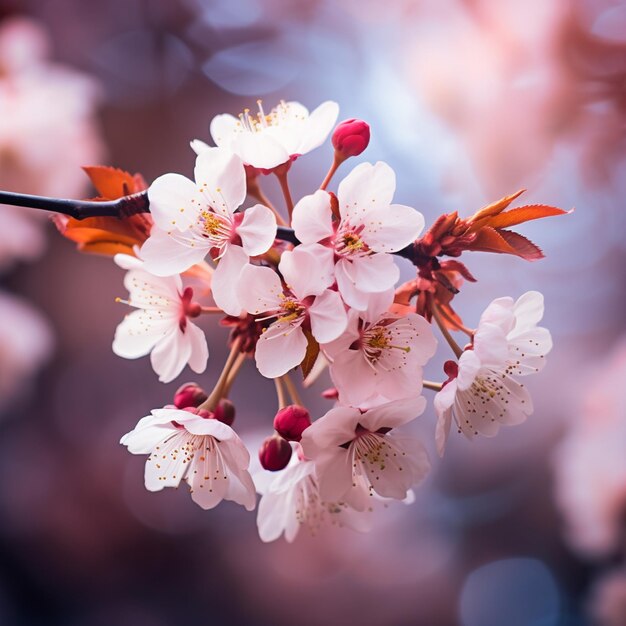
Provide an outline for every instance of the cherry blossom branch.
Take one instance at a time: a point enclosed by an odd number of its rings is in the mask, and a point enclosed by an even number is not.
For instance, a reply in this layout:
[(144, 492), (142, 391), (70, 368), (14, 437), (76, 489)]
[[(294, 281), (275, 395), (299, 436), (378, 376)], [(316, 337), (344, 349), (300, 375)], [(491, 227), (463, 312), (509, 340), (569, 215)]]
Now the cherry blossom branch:
[(206, 306), (202, 306), (200, 309), (201, 313), (208, 314), (224, 314), (224, 312), (221, 308), (217, 307)]
[(453, 338), (450, 333), (440, 313), (440, 311), (432, 295), (429, 295), (433, 317), (434, 317), (439, 328), (442, 334), (458, 359), (462, 355), (463, 351)]
[[(0, 204), (4, 204), (30, 208), (67, 215), (75, 219), (80, 220), (96, 217), (111, 217), (124, 218), (137, 214), (150, 212), (147, 192), (142, 192), (110, 201), (98, 201), (63, 199), (0, 191)], [(288, 227), (279, 225), (277, 229), (277, 239), (296, 245), (300, 243), (292, 229)], [(393, 254), (407, 259), (415, 264), (415, 245), (411, 244)]]

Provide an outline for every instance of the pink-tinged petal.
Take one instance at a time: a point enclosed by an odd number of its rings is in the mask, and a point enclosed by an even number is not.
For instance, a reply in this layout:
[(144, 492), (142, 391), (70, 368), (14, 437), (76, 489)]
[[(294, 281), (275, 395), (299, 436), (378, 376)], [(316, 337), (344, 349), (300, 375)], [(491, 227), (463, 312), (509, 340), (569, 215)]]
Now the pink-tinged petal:
[(238, 136), (233, 144), (232, 149), (237, 152), (245, 163), (259, 169), (271, 169), (290, 160), (290, 155), (283, 145), (269, 134), (265, 133), (255, 133), (243, 132)]
[(339, 291), (345, 303), (352, 308), (359, 311), (363, 311), (367, 308), (369, 300), (369, 294), (363, 292), (357, 288), (354, 277), (354, 270), (353, 263), (346, 259), (340, 259), (335, 266), (335, 277)]
[(276, 237), (277, 228), (276, 219), (272, 211), (268, 207), (258, 204), (247, 209), (244, 213), (243, 221), (237, 229), (237, 234), (241, 237), (243, 250), (250, 256), (256, 256), (267, 252), (272, 245)]
[(474, 351), (480, 360), (481, 364), (486, 367), (500, 368), (504, 365), (508, 357), (508, 346), (505, 334), (501, 327), (488, 323), (481, 323), (474, 336)]
[(303, 299), (308, 296), (318, 295), (325, 291), (334, 281), (334, 254), (332, 250), (318, 244), (311, 244), (307, 245), (299, 245), (292, 250), (283, 252), (279, 265), (279, 269), (289, 287), (298, 298)]
[(205, 436), (211, 436), (221, 442), (225, 442), (234, 439), (238, 439), (237, 435), (231, 427), (216, 419), (204, 418), (185, 411), (189, 416), (182, 420), (176, 419), (175, 421), (183, 425), (187, 431), (194, 435)]
[(291, 224), (298, 240), (304, 244), (308, 244), (321, 241), (333, 235), (334, 231), (332, 221), (332, 213), (329, 194), (323, 190), (318, 190), (314, 194), (303, 197), (294, 207)]
[(217, 147), (202, 151), (197, 157), (194, 172), (196, 183), (199, 189), (206, 200), (215, 211), (230, 217), (234, 212), (244, 201), (246, 194), (246, 179), (244, 166), (240, 157), (226, 149)]
[(139, 253), (144, 262), (144, 269), (157, 276), (169, 276), (182, 273), (198, 263), (202, 262), (209, 250), (208, 246), (197, 245), (195, 240), (178, 235), (174, 237), (167, 232), (153, 226), (150, 237), (143, 244)]
[(174, 317), (178, 316), (181, 306), (182, 280), (178, 274), (165, 277), (159, 277), (141, 269), (139, 270), (131, 270), (126, 273), (124, 280), (124, 285), (129, 293), (129, 301), (132, 306), (160, 311), (163, 314), (168, 314)]
[(536, 373), (542, 370), (546, 363), (545, 357), (552, 348), (552, 340), (550, 332), (546, 329), (542, 327), (536, 327), (515, 335), (513, 339), (509, 341), (509, 352), (508, 371), (513, 374), (523, 376)]
[(399, 278), (400, 274), (398, 266), (395, 263), (392, 255), (386, 254), (373, 254), (373, 255), (357, 258), (352, 261), (352, 273), (356, 288), (365, 293), (376, 293), (388, 290), (395, 285)]
[(509, 297), (502, 297), (492, 301), (482, 314), (479, 323), (479, 328), (481, 324), (487, 323), (498, 326), (502, 329), (505, 334), (512, 330), (515, 324), (514, 306), (513, 299)]
[(229, 315), (235, 316), (239, 316), (242, 311), (243, 306), (239, 298), (238, 286), (240, 277), (244, 268), (248, 266), (249, 257), (241, 247), (236, 245), (228, 245), (225, 252), (219, 261), (212, 278), (211, 289), (216, 305)]
[(427, 453), (422, 443), (416, 438), (394, 433), (382, 437), (386, 446), (382, 447), (388, 451), (385, 457), (384, 465), (377, 463), (364, 463), (367, 474), (374, 489), (380, 496), (402, 500), (406, 497), (410, 488), (423, 480), (430, 470), (430, 464)]
[(375, 213), (370, 210), (366, 219), (361, 222), (365, 227), (362, 233), (362, 237), (366, 241), (370, 248), (377, 252), (394, 252), (400, 250), (415, 241), (424, 228), (424, 218), (421, 213), (410, 207), (397, 204), (393, 204)]
[[(360, 337), (360, 333), (358, 329), (359, 321), (359, 312), (349, 309), (347, 313), (348, 321), (346, 328), (342, 335), (332, 342), (325, 343), (322, 347), (330, 361), (349, 351), (350, 346)], [(358, 351), (350, 351), (355, 353)]]
[(293, 495), (290, 493), (267, 493), (260, 499), (257, 516), (257, 526), (260, 539), (266, 543), (277, 540), (285, 530), (291, 517), (295, 517), (295, 507), (292, 506)]
[(439, 456), (443, 456), (450, 431), (452, 419), (452, 407), (454, 403), (456, 394), (456, 381), (451, 381), (440, 391), (435, 395), (434, 402), (435, 410), (438, 418), (435, 433), (435, 439), (437, 451)]
[(167, 424), (158, 424), (139, 428), (139, 424), (134, 430), (128, 433), (121, 438), (120, 443), (127, 447), (128, 451), (133, 454), (150, 454), (155, 448), (161, 442), (173, 434), (174, 430), (169, 421)]
[(250, 463), (250, 455), (248, 450), (234, 431), (233, 430), (231, 438), (222, 436), (220, 447), (231, 468), (238, 470), (248, 470)]
[(172, 435), (162, 442), (156, 447), (146, 462), (144, 476), (146, 489), (150, 491), (159, 491), (166, 487), (177, 487), (186, 474), (188, 467), (187, 461), (189, 457), (180, 450), (189, 442), (190, 435), (183, 430), (174, 431)]
[(128, 359), (135, 359), (146, 355), (168, 332), (172, 327), (168, 320), (163, 320), (156, 323), (150, 319), (150, 313), (144, 310), (137, 310), (127, 314), (116, 330), (112, 348), (115, 355)]
[(285, 322), (274, 322), (261, 336), (257, 344), (255, 354), (257, 368), (262, 375), (268, 378), (275, 378), (283, 375), (300, 364), (304, 359), (308, 343), (303, 331), (299, 326), (295, 327)]
[(374, 165), (367, 163), (362, 163), (354, 168), (346, 178), (342, 180), (338, 187), (339, 210), (343, 219), (349, 218), (353, 225), (361, 224), (368, 216), (371, 211), (383, 211), (389, 208), (392, 201), (396, 183), (395, 173), (390, 166), (383, 162), (378, 162)]
[(121, 268), (126, 270), (130, 270), (143, 269), (144, 264), (142, 260), (136, 257), (126, 254), (119, 253), (113, 256), (114, 262)]
[(309, 312), (311, 323), (312, 334), (319, 343), (326, 343), (335, 340), (345, 331), (347, 324), (347, 316), (344, 304), (338, 292), (327, 290), (320, 295), (316, 297), (313, 303), (309, 308)]
[(189, 341), (191, 345), (191, 353), (188, 360), (188, 364), (193, 371), (197, 373), (201, 373), (205, 371), (209, 356), (209, 352), (205, 333), (199, 327), (188, 320), (185, 330), (185, 334), (189, 336)]
[(241, 123), (237, 118), (229, 114), (221, 114), (214, 117), (210, 123), (209, 131), (213, 140), (217, 146), (230, 148), (231, 141), (242, 132)]
[(338, 391), (341, 402), (354, 406), (359, 406), (370, 398), (376, 390), (377, 384), (377, 372), (368, 363), (360, 350), (354, 350), (346, 349), (344, 352), (337, 354), (334, 361), (330, 367), (330, 373), (334, 384)]
[(242, 270), (235, 288), (242, 308), (249, 313), (255, 315), (280, 308), (283, 291), (280, 279), (275, 271), (267, 267), (254, 266), (248, 264)]
[(323, 417), (318, 419), (303, 432), (301, 443), (305, 456), (314, 460), (326, 451), (350, 442), (354, 439), (357, 425), (362, 415), (359, 410), (351, 407), (340, 407), (329, 410)]
[(189, 466), (187, 481), (190, 487), (192, 500), (202, 508), (208, 510), (218, 505), (224, 498), (228, 488), (228, 484), (232, 478), (219, 450), (219, 443), (207, 436), (206, 443), (195, 454)]
[(243, 506), (248, 511), (254, 510), (256, 503), (256, 493), (253, 481), (248, 471), (237, 470), (233, 470), (232, 474), (229, 481), (225, 498)]
[(522, 295), (516, 302), (514, 306), (514, 311), (516, 319), (515, 327), (509, 339), (527, 330), (536, 326), (542, 319), (544, 312), (544, 297), (539, 291), (529, 291)]
[(326, 139), (336, 123), (339, 112), (339, 106), (336, 102), (330, 101), (326, 101), (317, 107), (310, 115), (306, 121), (305, 131), (300, 144), (295, 151), (298, 154), (305, 154), (320, 146)]
[(390, 308), (393, 302), (395, 295), (395, 289), (392, 288), (378, 293), (369, 294), (368, 299), (368, 305), (366, 310), (361, 313), (363, 320), (370, 323), (374, 323), (384, 315)]
[(158, 177), (148, 189), (148, 196), (150, 204), (150, 211), (156, 225), (163, 230), (172, 230), (185, 231), (191, 224), (195, 224), (202, 204), (202, 197), (195, 183), (189, 179), (179, 174), (170, 173)]
[(159, 376), (159, 380), (165, 383), (170, 382), (178, 376), (185, 366), (191, 354), (191, 343), (184, 338), (182, 332), (178, 327), (174, 327), (155, 347), (152, 351), (150, 359), (153, 369)]
[(459, 359), (459, 364), (458, 375), (456, 380), (456, 384), (460, 390), (466, 390), (472, 385), (481, 368), (481, 361), (474, 350), (465, 350)]
[(374, 432), (382, 428), (395, 428), (411, 421), (423, 413), (426, 406), (426, 402), (424, 397), (420, 396), (400, 400), (396, 400), (369, 410), (364, 413), (361, 417), (360, 424), (369, 431)]
[(319, 487), (320, 498), (326, 502), (341, 502), (352, 488), (352, 465), (351, 456), (348, 450), (337, 447), (315, 460)]

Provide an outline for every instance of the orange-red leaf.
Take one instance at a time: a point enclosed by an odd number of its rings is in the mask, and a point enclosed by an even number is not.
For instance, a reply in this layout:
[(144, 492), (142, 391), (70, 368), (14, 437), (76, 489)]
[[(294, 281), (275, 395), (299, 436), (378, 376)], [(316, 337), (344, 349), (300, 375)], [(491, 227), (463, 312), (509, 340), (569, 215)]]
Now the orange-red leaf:
[(486, 206), (479, 210), (468, 220), (475, 224), (478, 220), (501, 213), (505, 209), (518, 197), (526, 190), (523, 189), (511, 195), (505, 197), (491, 204)]
[(130, 194), (145, 190), (147, 186), (142, 176), (138, 174), (134, 176), (127, 172), (114, 167), (104, 166), (86, 166), (82, 168), (86, 172), (99, 195), (98, 199), (107, 200), (114, 200)]
[(467, 247), (468, 250), (510, 254), (517, 255), (516, 251), (499, 232), (490, 227), (483, 227), (477, 234), (476, 238)]
[(488, 218), (487, 223), (490, 226), (497, 229), (509, 227), (529, 221), (546, 217), (561, 215), (569, 213), (562, 209), (547, 205), (528, 205), (509, 210), (509, 211)]
[(542, 250), (535, 244), (527, 238), (513, 231), (505, 230), (498, 230), (500, 234), (515, 251), (515, 254), (527, 260), (531, 261), (538, 260), (544, 257)]

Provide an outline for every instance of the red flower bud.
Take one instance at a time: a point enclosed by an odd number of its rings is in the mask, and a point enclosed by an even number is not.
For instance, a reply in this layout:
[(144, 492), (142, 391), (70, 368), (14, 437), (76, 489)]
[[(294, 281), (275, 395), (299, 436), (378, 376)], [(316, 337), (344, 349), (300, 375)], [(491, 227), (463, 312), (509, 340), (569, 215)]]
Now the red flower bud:
[(174, 405), (179, 409), (183, 409), (187, 407), (196, 407), (203, 403), (208, 397), (204, 390), (200, 386), (195, 383), (185, 383), (176, 392), (174, 398)]
[(236, 412), (234, 404), (228, 399), (224, 398), (219, 401), (219, 402), (214, 411), (214, 418), (224, 423), (231, 427), (234, 421)]
[(352, 119), (341, 122), (335, 129), (332, 136), (332, 143), (339, 158), (344, 159), (361, 154), (368, 146), (370, 139), (370, 128), (368, 124), (362, 120)]
[(274, 419), (274, 428), (282, 437), (288, 441), (300, 442), (302, 433), (307, 427), (311, 425), (311, 420), (309, 412), (303, 407), (298, 405), (290, 405), (278, 411)]
[(292, 454), (292, 446), (284, 439), (276, 434), (267, 438), (263, 443), (259, 451), (259, 459), (264, 469), (272, 471), (278, 471), (284, 469), (288, 464)]

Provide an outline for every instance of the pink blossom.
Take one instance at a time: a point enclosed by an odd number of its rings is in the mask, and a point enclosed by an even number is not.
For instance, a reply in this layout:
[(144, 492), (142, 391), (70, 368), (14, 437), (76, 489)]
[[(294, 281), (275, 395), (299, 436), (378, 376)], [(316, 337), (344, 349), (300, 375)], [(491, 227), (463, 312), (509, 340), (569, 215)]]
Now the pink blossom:
[(390, 254), (403, 248), (414, 241), (423, 229), (424, 219), (420, 213), (409, 207), (397, 204), (391, 204), (396, 184), (394, 171), (385, 163), (379, 162), (374, 165), (367, 163), (359, 164), (339, 185), (337, 196), (340, 219), (334, 222), (330, 194), (322, 189), (300, 200), (294, 208), (292, 224), (298, 239), (305, 245), (319, 242), (332, 251), (336, 259), (335, 278), (342, 297), (349, 306), (358, 310), (366, 310), (369, 294), (383, 292), (393, 287), (399, 278), (399, 270)]
[(304, 331), (309, 329), (313, 337), (320, 343), (327, 343), (337, 338), (346, 328), (347, 318), (344, 306), (338, 293), (328, 288), (332, 283), (332, 252), (320, 245), (298, 246), (292, 251), (284, 251), (278, 268), (285, 281), (284, 285), (275, 271), (267, 267), (248, 265), (242, 270), (237, 286), (239, 299), (244, 309), (252, 315), (262, 315), (265, 320), (276, 318), (259, 338), (255, 353), (256, 363), (260, 373), (269, 378), (281, 376), (301, 363), (305, 356), (308, 341)]
[(127, 315), (117, 328), (112, 350), (119, 356), (131, 359), (139, 358), (150, 353), (152, 366), (162, 382), (169, 382), (178, 376), (187, 363), (194, 372), (200, 373), (205, 370), (208, 358), (208, 348), (204, 332), (189, 319), (199, 314), (199, 306), (191, 302), (193, 291), (189, 287), (184, 290), (180, 276), (158, 277), (147, 272), (142, 261), (134, 257), (120, 254), (115, 257), (116, 263), (128, 271), (123, 282), (129, 293), (127, 304), (138, 309)]
[(256, 502), (254, 485), (248, 470), (250, 458), (247, 450), (233, 429), (218, 420), (204, 417), (183, 410), (163, 408), (153, 410), (150, 415), (141, 419), (133, 430), (122, 437), (121, 442), (133, 454), (149, 454), (145, 469), (145, 487), (150, 491), (158, 491), (166, 487), (177, 487), (182, 479), (186, 480), (190, 488), (192, 500), (203, 509), (213, 509), (222, 499), (231, 500), (250, 510), (254, 509)]
[(457, 372), (436, 396), (434, 403), (438, 418), (436, 436), (438, 451), (442, 455), (453, 420), (459, 432), (471, 439), (476, 435), (495, 436), (501, 424), (514, 425), (523, 422), (533, 409), (530, 395), (525, 387), (516, 377), (535, 373), (541, 370), (545, 364), (545, 357), (553, 345), (548, 329), (536, 326), (544, 314), (543, 296), (539, 292), (532, 291), (524, 294), (515, 302), (510, 297), (493, 300), (482, 315), (470, 349), (466, 349), (459, 359)]
[(166, 174), (156, 179), (149, 189), (150, 205), (155, 224), (150, 236), (141, 248), (140, 255), (146, 262), (146, 269), (157, 275), (166, 276), (182, 272), (202, 261), (210, 251), (214, 251), (219, 264), (213, 275), (211, 288), (217, 305), (230, 315), (239, 315), (242, 308), (236, 296), (235, 285), (240, 272), (250, 257), (265, 253), (271, 246), (276, 235), (276, 219), (268, 207), (258, 204), (241, 213), (234, 213), (244, 201), (246, 194), (246, 180), (244, 167), (240, 158), (221, 148), (209, 148), (196, 158), (195, 182), (177, 174)]
[(375, 493), (382, 497), (402, 500), (406, 498), (411, 487), (423, 479), (431, 467), (423, 444), (417, 439), (392, 430), (410, 421), (423, 412), (425, 405), (424, 397), (393, 401), (365, 411), (345, 406), (334, 408), (304, 431), (301, 442), (305, 456), (314, 460), (322, 499), (329, 502), (345, 502), (360, 512), (367, 508), (370, 496)]
[(400, 316), (388, 311), (395, 295), (393, 290), (370, 296), (368, 309), (364, 312), (350, 311), (347, 329), (337, 340), (322, 347), (331, 360), (330, 371), (334, 383), (339, 391), (339, 398), (342, 403), (354, 406), (371, 405), (373, 400), (379, 403), (420, 394), (422, 387), (422, 366), (434, 355), (437, 344), (430, 325), (422, 316), (415, 314)]

